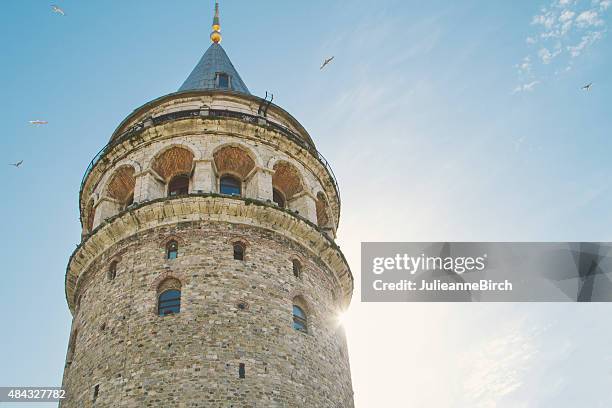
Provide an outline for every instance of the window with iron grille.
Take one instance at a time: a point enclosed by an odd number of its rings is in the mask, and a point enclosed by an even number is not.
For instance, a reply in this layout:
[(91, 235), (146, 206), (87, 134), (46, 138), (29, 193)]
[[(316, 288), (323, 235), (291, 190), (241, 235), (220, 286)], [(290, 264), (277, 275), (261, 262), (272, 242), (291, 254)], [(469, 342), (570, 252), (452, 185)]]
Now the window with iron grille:
[(167, 290), (159, 295), (158, 302), (158, 312), (159, 316), (163, 316), (180, 313), (181, 294), (181, 290)]

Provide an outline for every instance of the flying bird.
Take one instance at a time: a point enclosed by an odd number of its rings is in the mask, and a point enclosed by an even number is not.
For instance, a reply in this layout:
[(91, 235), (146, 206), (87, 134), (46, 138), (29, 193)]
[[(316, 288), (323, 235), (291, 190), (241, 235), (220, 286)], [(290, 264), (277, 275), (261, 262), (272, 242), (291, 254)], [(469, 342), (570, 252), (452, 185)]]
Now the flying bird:
[(323, 70), (328, 64), (332, 62), (332, 61), (335, 57), (333, 55), (332, 57), (325, 59), (323, 63), (320, 68), (320, 70)]
[(33, 125), (44, 125), (48, 124), (48, 121), (40, 120), (32, 120), (28, 122)]
[(15, 167), (18, 168), (22, 165), (23, 161), (23, 160), (18, 161), (20, 162), (8, 164)]
[(581, 88), (582, 89), (586, 91), (590, 91), (593, 84), (592, 82), (586, 85)]
[(53, 12), (62, 16), (65, 16), (65, 14), (64, 10), (60, 7), (56, 5), (51, 5), (52, 10)]

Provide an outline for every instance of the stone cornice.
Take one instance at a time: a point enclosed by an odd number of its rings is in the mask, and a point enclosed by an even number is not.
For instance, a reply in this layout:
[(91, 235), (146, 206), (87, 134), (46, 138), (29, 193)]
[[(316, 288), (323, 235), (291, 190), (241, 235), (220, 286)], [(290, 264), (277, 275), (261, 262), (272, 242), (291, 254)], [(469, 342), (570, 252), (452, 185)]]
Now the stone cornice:
[(289, 199), (287, 200), (291, 202), (295, 200), (304, 196), (306, 196), (312, 198), (315, 202), (317, 199), (317, 197), (315, 196), (310, 192), (306, 190), (302, 190), (302, 191), (295, 194)]
[(258, 167), (258, 171), (259, 169), (260, 171), (268, 173), (272, 175), (274, 174), (274, 170), (266, 167)]
[(146, 169), (138, 173), (134, 174), (135, 179), (136, 178), (149, 174), (155, 179), (160, 182), (164, 183), (165, 181), (156, 171), (150, 168), (148, 169)]
[(115, 204), (120, 204), (122, 203), (118, 200), (108, 196), (104, 196), (100, 197), (96, 203), (95, 202), (94, 208), (97, 208), (101, 203), (105, 202), (109, 202)]
[(344, 306), (348, 306), (353, 292), (353, 277), (347, 261), (337, 245), (319, 227), (302, 217), (290, 211), (279, 208), (275, 205), (257, 200), (211, 194), (191, 194), (187, 196), (175, 197), (168, 197), (135, 205), (123, 212), (105, 221), (83, 240), (71, 256), (67, 268), (65, 282), (66, 297), (71, 311), (74, 311), (76, 289), (80, 280), (84, 278), (84, 274), (96, 259), (114, 245), (138, 233), (165, 225), (193, 221), (215, 221), (242, 224), (271, 230), (293, 240), (309, 250), (323, 261), (330, 270), (342, 289)]
[[(259, 106), (263, 103), (267, 105), (268, 101), (256, 96), (228, 91), (210, 90), (193, 90), (191, 91), (185, 91), (168, 94), (148, 102), (136, 109), (125, 118), (113, 133), (111, 140), (117, 137), (120, 133), (140, 119), (149, 117), (150, 113), (154, 108), (177, 101), (184, 100), (198, 102), (203, 109), (208, 110), (203, 107), (212, 104), (215, 99), (220, 100), (231, 100), (243, 103), (247, 105)], [(290, 121), (299, 131), (301, 135), (310, 145), (315, 146), (311, 137), (298, 120), (278, 105), (270, 103), (270, 111)]]

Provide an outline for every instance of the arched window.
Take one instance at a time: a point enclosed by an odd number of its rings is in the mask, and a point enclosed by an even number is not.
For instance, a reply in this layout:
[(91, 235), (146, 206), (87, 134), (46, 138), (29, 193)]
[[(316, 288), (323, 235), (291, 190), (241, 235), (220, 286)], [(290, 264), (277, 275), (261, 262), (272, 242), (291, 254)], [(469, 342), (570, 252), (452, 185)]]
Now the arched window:
[(295, 259), (292, 261), (293, 273), (296, 278), (300, 278), (301, 276), (301, 269), (302, 271), (301, 263), (296, 259)]
[(233, 255), (235, 260), (239, 260), (242, 261), (244, 260), (245, 252), (245, 246), (243, 243), (237, 242), (233, 244)]
[(116, 261), (112, 261), (110, 265), (108, 270), (107, 277), (109, 281), (113, 281), (116, 277), (117, 273), (117, 266), (118, 262)]
[(178, 256), (178, 244), (176, 241), (172, 240), (167, 244), (166, 249), (166, 259), (173, 260), (171, 259), (176, 259)]
[(286, 201), (283, 195), (278, 189), (274, 188), (273, 191), (273, 202), (277, 204), (279, 207), (284, 208), (286, 207)]
[(159, 316), (164, 316), (172, 314), (176, 314), (180, 313), (181, 290), (171, 289), (171, 290), (167, 290), (161, 293), (158, 298), (158, 312)]
[(293, 307), (293, 329), (303, 332), (307, 333), (307, 318), (305, 313), (303, 309), (299, 306), (294, 304)]
[(235, 177), (230, 175), (225, 175), (220, 178), (220, 193), (228, 195), (236, 195), (241, 196), (241, 181)]
[(173, 196), (184, 195), (188, 194), (189, 186), (189, 176), (184, 174), (182, 175), (178, 175), (172, 178), (169, 183), (168, 192), (168, 196)]
[(256, 167), (253, 153), (246, 150), (242, 147), (227, 145), (220, 148), (213, 153), (214, 164), (216, 171), (220, 178), (219, 183), (219, 192), (223, 194), (234, 195), (241, 195), (242, 189), (242, 181), (247, 179)]

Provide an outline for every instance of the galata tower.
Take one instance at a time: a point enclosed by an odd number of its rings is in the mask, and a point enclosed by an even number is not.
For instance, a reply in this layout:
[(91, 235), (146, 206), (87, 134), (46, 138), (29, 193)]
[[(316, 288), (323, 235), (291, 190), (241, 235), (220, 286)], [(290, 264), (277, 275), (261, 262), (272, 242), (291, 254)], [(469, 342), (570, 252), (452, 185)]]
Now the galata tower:
[(60, 405), (65, 408), (102, 407), (262, 407), (324, 407), (345, 408), (354, 406), (346, 339), (336, 317), (350, 304), (354, 280), (346, 260), (335, 241), (340, 212), (339, 190), (333, 172), (307, 132), (294, 117), (268, 99), (252, 96), (221, 45), (220, 7), (216, 4), (210, 46), (178, 92), (160, 97), (136, 109), (116, 128), (109, 142), (91, 162), (83, 179), (79, 195), (83, 238), (68, 262), (65, 283), (66, 298), (73, 318), (63, 380), (68, 397)]

